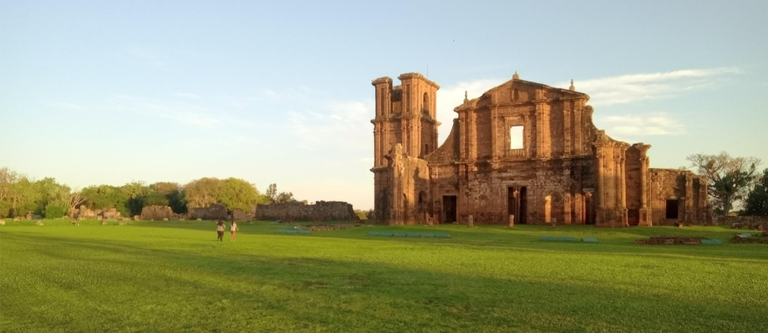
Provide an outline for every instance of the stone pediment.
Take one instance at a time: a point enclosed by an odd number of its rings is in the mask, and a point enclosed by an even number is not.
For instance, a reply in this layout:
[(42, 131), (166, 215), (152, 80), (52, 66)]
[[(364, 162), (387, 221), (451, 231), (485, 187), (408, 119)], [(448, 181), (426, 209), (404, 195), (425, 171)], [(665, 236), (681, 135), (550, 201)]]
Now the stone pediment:
[(584, 99), (588, 102), (589, 98), (587, 94), (572, 90), (553, 87), (544, 84), (517, 79), (512, 79), (483, 93), (480, 97), (465, 101), (465, 103), (457, 107), (456, 110), (476, 108), (486, 106), (494, 106), (515, 105), (528, 103), (574, 99)]

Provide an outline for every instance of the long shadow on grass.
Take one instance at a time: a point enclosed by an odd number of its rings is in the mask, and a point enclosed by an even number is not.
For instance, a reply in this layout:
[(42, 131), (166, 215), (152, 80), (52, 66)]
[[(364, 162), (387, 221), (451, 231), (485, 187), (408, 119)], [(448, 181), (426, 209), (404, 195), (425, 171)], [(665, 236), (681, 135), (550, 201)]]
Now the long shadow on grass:
[[(240, 223), (241, 233), (252, 234), (277, 235), (290, 238), (309, 237), (348, 239), (364, 239), (372, 241), (381, 241), (411, 243), (443, 244), (449, 246), (506, 248), (516, 251), (565, 251), (577, 253), (608, 253), (632, 255), (643, 255), (687, 256), (721, 258), (756, 259), (763, 260), (768, 259), (768, 246), (760, 244), (728, 244), (727, 240), (740, 231), (719, 227), (674, 228), (670, 227), (640, 227), (613, 229), (595, 228), (591, 226), (572, 225), (554, 229), (537, 225), (524, 225), (511, 229), (500, 226), (485, 226), (470, 228), (459, 225), (444, 225), (429, 227), (423, 225), (401, 226), (386, 226), (378, 225), (374, 228), (361, 227), (332, 231), (318, 231), (308, 235), (287, 235), (277, 234), (280, 228), (290, 228), (294, 225), (273, 225), (266, 222), (257, 222), (253, 224)], [(689, 246), (685, 245), (665, 246), (635, 245), (634, 240), (658, 235), (715, 238), (723, 240), (726, 245), (714, 246)], [(446, 239), (434, 239), (367, 236), (369, 231), (385, 231), (416, 232), (449, 232), (453, 237)], [(214, 230), (213, 221), (181, 221), (176, 224), (168, 222), (142, 222), (136, 226), (200, 230)], [(540, 235), (584, 237), (597, 237), (601, 242), (597, 244), (550, 242), (538, 241)], [(308, 222), (295, 223), (300, 225), (313, 224)]]
[[(671, 331), (681, 332), (760, 331), (766, 329), (761, 319), (768, 315), (763, 304), (748, 306), (708, 301), (706, 297), (684, 300), (661, 296), (635, 294), (603, 286), (587, 286), (571, 284), (566, 281), (554, 283), (441, 273), (427, 270), (405, 268), (394, 265), (306, 258), (271, 258), (255, 255), (234, 258), (206, 256), (201, 254), (143, 248), (138, 244), (128, 242), (84, 240), (35, 235), (11, 234), (4, 237), (3, 241), (18, 244), (53, 257), (57, 262), (90, 261), (98, 268), (98, 276), (105, 281), (120, 281), (120, 286), (131, 286), (149, 295), (155, 294), (176, 300), (195, 299), (199, 302), (211, 302), (209, 312), (225, 311), (230, 308), (252, 310), (268, 320), (258, 326), (232, 327), (223, 326), (222, 329), (269, 329), (273, 331), (449, 331), (555, 331), (559, 332), (604, 331), (616, 332)], [(206, 327), (215, 316), (190, 314), (206, 307), (190, 303), (178, 310), (185, 315), (166, 318), (166, 329), (183, 329), (187, 327)], [(127, 329), (153, 327), (141, 318), (126, 318), (119, 312), (110, 312), (111, 317), (97, 320), (118, 320), (125, 323)], [(117, 308), (126, 294), (114, 294), (113, 304), (102, 305)], [(110, 259), (82, 257), (83, 252), (106, 255)], [(141, 274), (124, 275), (122, 271), (137, 271)], [(109, 292), (110, 286), (105, 284), (103, 292)]]

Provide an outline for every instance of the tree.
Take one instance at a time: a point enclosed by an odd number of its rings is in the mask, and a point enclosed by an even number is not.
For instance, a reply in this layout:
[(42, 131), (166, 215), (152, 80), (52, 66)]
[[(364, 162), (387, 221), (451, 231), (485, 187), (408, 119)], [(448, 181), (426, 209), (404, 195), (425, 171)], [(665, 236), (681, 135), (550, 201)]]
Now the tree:
[(219, 195), (222, 183), (218, 178), (202, 178), (201, 179), (193, 181), (184, 186), (185, 197), (188, 208), (205, 207), (218, 202)]
[(92, 209), (114, 208), (124, 216), (130, 216), (131, 211), (129, 207), (129, 202), (130, 198), (128, 192), (121, 187), (117, 187), (108, 185), (100, 185), (96, 186), (90, 186), (83, 189), (82, 194), (86, 197), (85, 205)]
[(149, 186), (151, 192), (156, 192), (160, 194), (164, 195), (167, 201), (166, 205), (170, 206), (173, 212), (178, 214), (182, 214), (187, 212), (186, 206), (186, 202), (184, 196), (184, 192), (181, 185), (177, 183), (169, 182), (158, 182)]
[(271, 202), (275, 202), (277, 199), (278, 191), (277, 193), (277, 188), (275, 183), (269, 185), (267, 190), (265, 194), (266, 194), (266, 196), (270, 198)]
[(149, 187), (151, 191), (159, 193), (165, 196), (169, 196), (173, 193), (181, 190), (181, 186), (177, 183), (169, 182), (158, 182), (150, 185)]
[(273, 203), (284, 203), (295, 202), (297, 201), (293, 196), (292, 192), (280, 192), (273, 201)]
[(169, 202), (168, 198), (164, 195), (160, 193), (156, 192), (151, 192), (140, 197), (138, 201), (141, 205), (141, 209), (146, 206), (168, 206)]
[(34, 183), (35, 190), (37, 191), (35, 214), (46, 216), (46, 218), (59, 218), (67, 214), (69, 207), (69, 197), (70, 191), (69, 187), (56, 182), (54, 178), (47, 177)]
[(750, 185), (754, 182), (756, 166), (760, 164), (760, 160), (754, 157), (732, 157), (724, 151), (717, 155), (695, 154), (688, 156), (687, 158), (697, 170), (698, 174), (708, 176), (708, 191), (716, 214), (727, 215), (733, 206), (733, 202), (740, 200), (745, 196)]
[(230, 210), (238, 209), (248, 212), (256, 205), (259, 200), (259, 193), (256, 187), (252, 184), (244, 180), (236, 178), (228, 178), (221, 183), (218, 202), (226, 206)]
[(83, 192), (76, 189), (76, 190), (71, 191), (69, 197), (69, 214), (67, 214), (71, 217), (74, 217), (74, 212), (77, 207), (82, 204), (86, 201), (86, 197), (84, 196)]
[(748, 195), (745, 201), (745, 208), (742, 213), (743, 215), (752, 216), (768, 216), (768, 169), (765, 169), (752, 190)]

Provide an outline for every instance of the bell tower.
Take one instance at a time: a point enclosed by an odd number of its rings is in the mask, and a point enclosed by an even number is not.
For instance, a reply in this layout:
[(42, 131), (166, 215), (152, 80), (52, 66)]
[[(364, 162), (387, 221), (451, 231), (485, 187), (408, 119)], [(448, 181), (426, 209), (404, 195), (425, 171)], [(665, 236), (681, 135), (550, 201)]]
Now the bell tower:
[(388, 161), (386, 157), (397, 144), (401, 144), (403, 153), (410, 157), (421, 158), (434, 151), (438, 148), (438, 127), (441, 123), (436, 120), (436, 93), (440, 86), (429, 80), (419, 73), (406, 73), (399, 76), (400, 85), (394, 86), (391, 78), (383, 77), (373, 80), (372, 84), (375, 88), (375, 118), (371, 120), (374, 127), (374, 167), (370, 170), (374, 173), (375, 183), (375, 207), (377, 220), (384, 221), (389, 217), (387, 208), (392, 200), (389, 186), (390, 180), (387, 175)]
[(374, 168), (386, 166), (386, 159), (384, 158), (397, 143), (402, 144), (405, 153), (412, 157), (421, 158), (437, 149), (437, 129), (440, 124), (436, 119), (436, 93), (440, 86), (418, 73), (407, 73), (399, 76), (402, 85), (392, 86), (392, 78), (384, 77), (373, 80), (372, 84), (375, 88), (375, 118), (371, 121), (374, 125)]

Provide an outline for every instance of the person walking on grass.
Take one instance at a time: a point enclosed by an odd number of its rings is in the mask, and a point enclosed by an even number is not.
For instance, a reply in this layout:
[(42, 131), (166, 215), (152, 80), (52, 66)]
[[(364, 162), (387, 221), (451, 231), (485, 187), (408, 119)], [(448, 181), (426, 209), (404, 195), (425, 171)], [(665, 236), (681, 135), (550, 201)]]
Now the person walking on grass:
[(223, 236), (225, 228), (225, 225), (223, 221), (221, 220), (216, 220), (217, 224), (217, 235), (218, 233), (217, 241), (223, 241)]
[(231, 228), (230, 226), (231, 234), (231, 241), (235, 241), (236, 235), (236, 231), (238, 231), (239, 230), (237, 226), (236, 222), (233, 217), (233, 219), (231, 221)]

